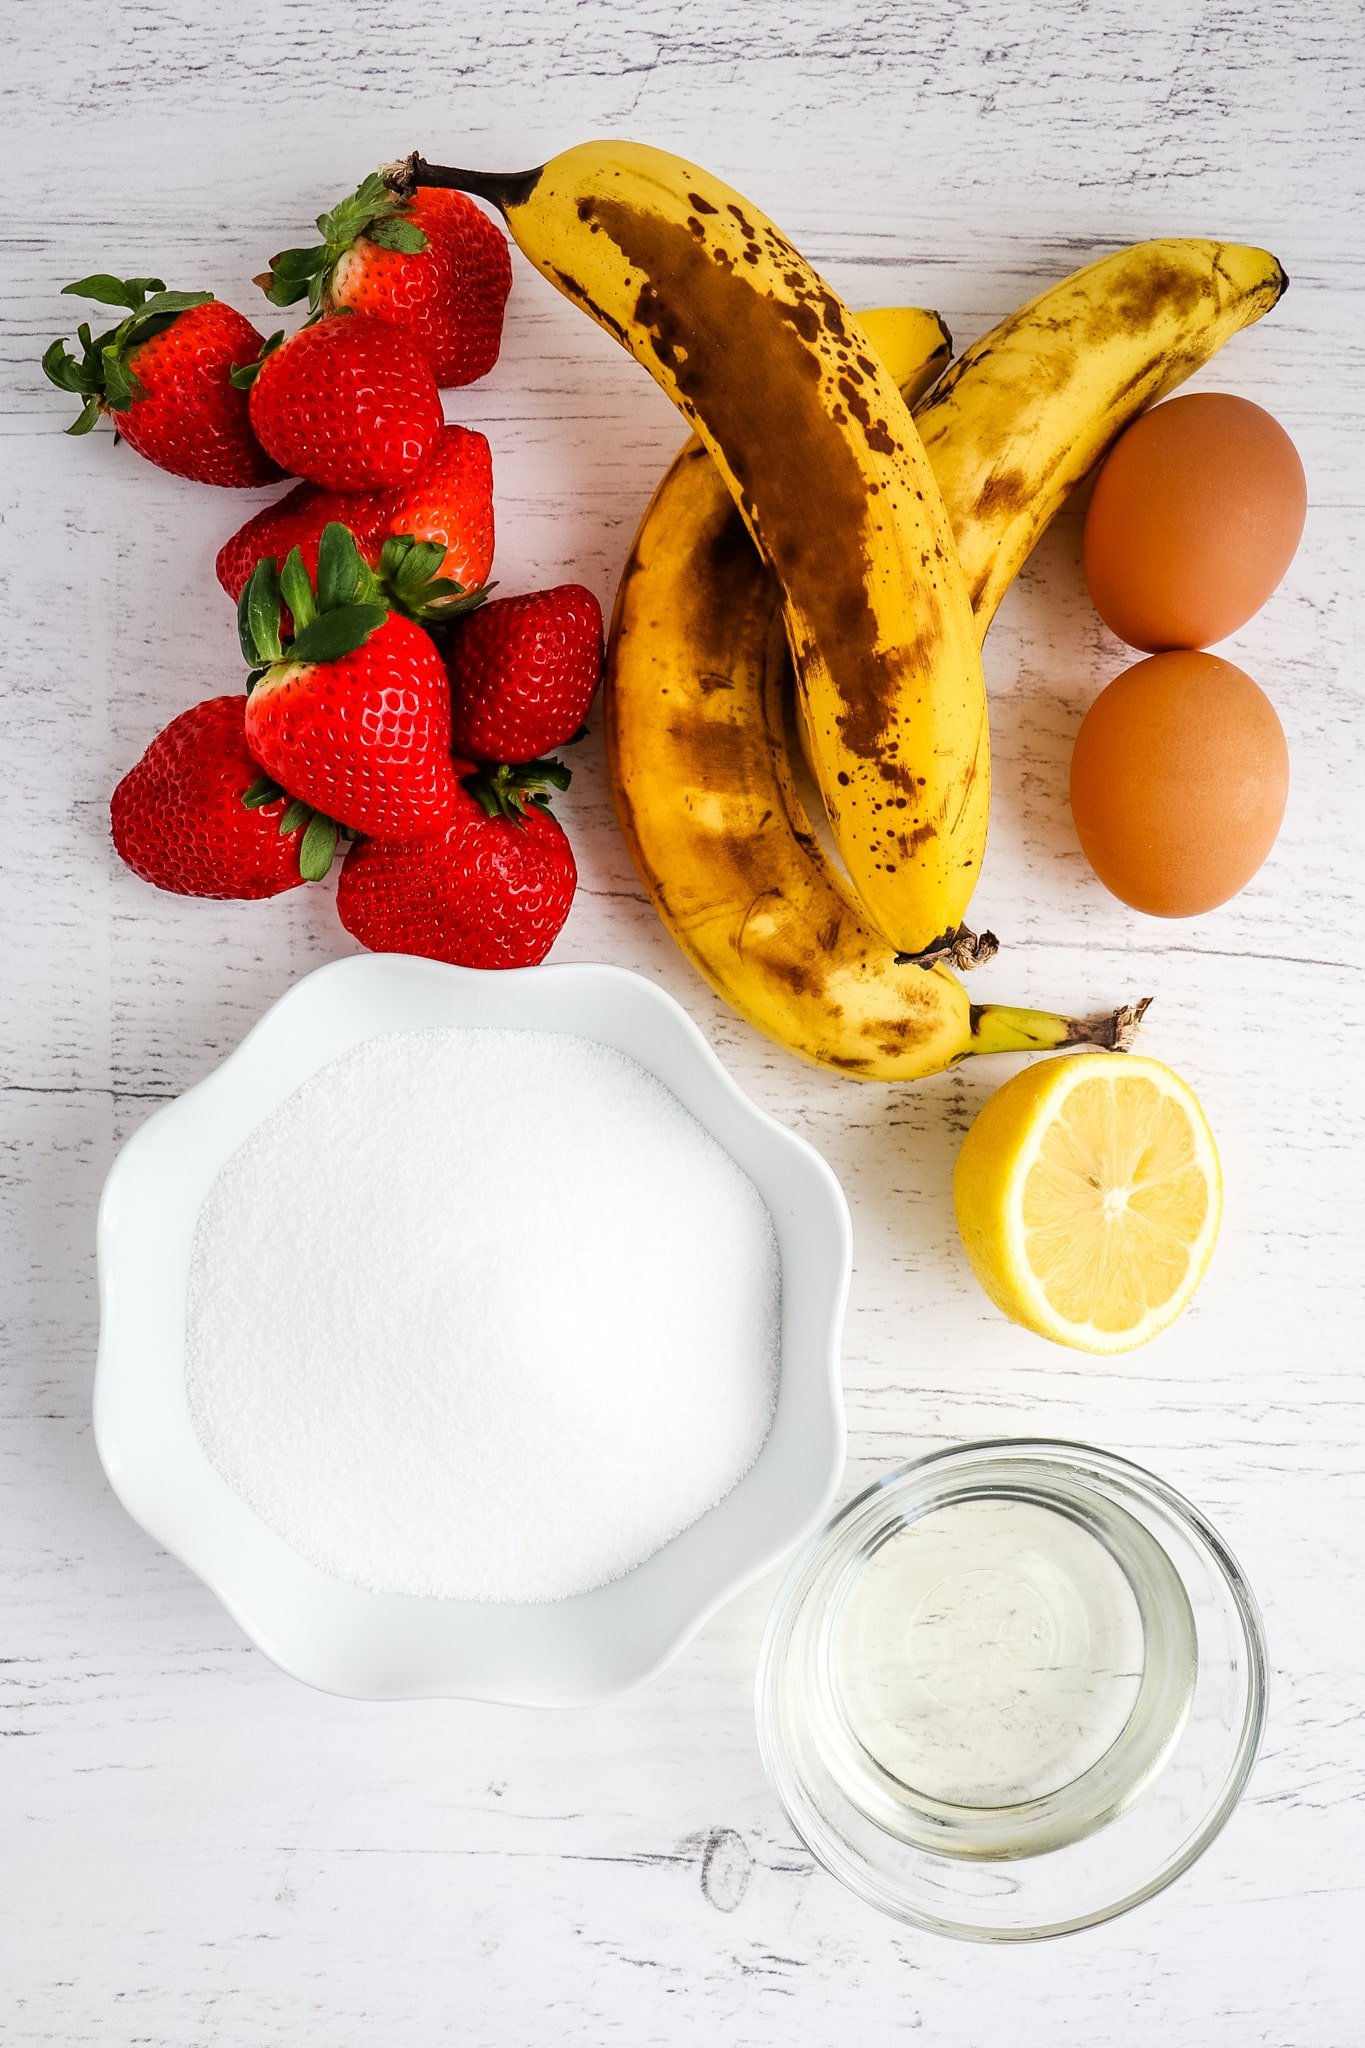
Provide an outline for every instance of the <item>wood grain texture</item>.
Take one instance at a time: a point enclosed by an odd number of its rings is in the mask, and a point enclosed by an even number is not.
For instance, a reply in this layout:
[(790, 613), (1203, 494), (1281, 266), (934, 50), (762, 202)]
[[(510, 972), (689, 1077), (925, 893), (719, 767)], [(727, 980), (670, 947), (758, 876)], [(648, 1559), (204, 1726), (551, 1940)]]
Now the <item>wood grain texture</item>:
[[(15, 2048), (315, 2044), (820, 2044), (867, 2038), (1026, 2048), (1359, 2048), (1365, 1771), (1365, 1394), (1360, 1383), (1362, 1060), (1362, 283), (1365, 37), (1356, 0), (1162, 0), (894, 6), (818, 0), (739, 10), (719, 0), (512, 0), (512, 5), (68, 0), (60, 13), (11, 9), (0, 92), (6, 142), (0, 569), (7, 705), (0, 1052), (5, 1361), (0, 1390), (0, 2036)], [(208, 571), (214, 547), (259, 499), (176, 484), (100, 437), (70, 443), (34, 359), (70, 315), (56, 288), (98, 266), (208, 284), (250, 310), (249, 275), (366, 169), (403, 152), (513, 168), (595, 132), (633, 135), (696, 155), (755, 197), (855, 302), (937, 305), (964, 342), (1046, 281), (1121, 240), (1183, 230), (1268, 243), (1294, 280), (1288, 300), (1200, 379), (1268, 404), (1303, 450), (1313, 503), (1303, 550), (1267, 610), (1227, 647), (1269, 690), (1289, 731), (1295, 784), (1279, 849), (1242, 898), (1199, 923), (1161, 927), (1110, 902), (1084, 870), (1063, 801), (1069, 747), (1085, 704), (1126, 661), (1083, 597), (1076, 510), (1062, 517), (1006, 604), (986, 649), (999, 793), (977, 911), (1005, 940), (982, 995), (1084, 1009), (1154, 992), (1145, 1045), (1196, 1084), (1222, 1145), (1229, 1191), (1222, 1247), (1191, 1314), (1143, 1353), (1103, 1365), (1055, 1350), (999, 1321), (964, 1267), (946, 1195), (959, 1135), (1006, 1067), (981, 1065), (911, 1090), (865, 1089), (795, 1065), (731, 1018), (692, 976), (651, 915), (613, 825), (596, 739), (583, 746), (567, 807), (584, 889), (556, 957), (620, 961), (655, 977), (690, 1007), (750, 1094), (823, 1149), (851, 1195), (858, 1255), (845, 1355), (854, 1487), (885, 1463), (952, 1440), (1012, 1429), (1082, 1437), (1146, 1460), (1208, 1510), (1242, 1559), (1264, 1606), (1275, 1672), (1269, 1742), (1246, 1803), (1210, 1855), (1164, 1897), (1106, 1929), (1033, 1951), (972, 1951), (878, 1919), (812, 1866), (765, 1789), (751, 1732), (751, 1672), (771, 1582), (733, 1603), (658, 1682), (612, 1708), (558, 1717), (450, 1704), (377, 1709), (311, 1695), (251, 1651), (209, 1593), (130, 1525), (100, 1477), (89, 1430), (95, 1198), (114, 1150), (155, 1103), (203, 1074), (297, 975), (349, 948), (323, 890), (241, 907), (160, 898), (117, 868), (105, 836), (110, 787), (168, 715), (238, 679), (231, 624)], [(450, 407), (494, 442), (503, 590), (578, 575), (609, 600), (635, 519), (681, 435), (674, 411), (623, 354), (519, 264), (501, 365)]]

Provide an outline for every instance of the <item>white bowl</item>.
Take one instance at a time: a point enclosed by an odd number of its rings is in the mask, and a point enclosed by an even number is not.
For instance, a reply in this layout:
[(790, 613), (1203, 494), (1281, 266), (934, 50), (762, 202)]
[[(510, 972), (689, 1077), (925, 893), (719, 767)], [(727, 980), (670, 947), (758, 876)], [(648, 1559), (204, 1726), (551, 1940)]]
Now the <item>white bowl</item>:
[[(149, 1119), (117, 1156), (102, 1193), (98, 1229), (101, 1330), (94, 1399), (95, 1440), (109, 1481), (133, 1519), (209, 1584), (253, 1642), (287, 1672), (327, 1691), (371, 1700), (450, 1696), (533, 1705), (580, 1705), (611, 1696), (657, 1672), (723, 1604), (821, 1524), (843, 1474), (845, 1439), (838, 1350), (852, 1258), (848, 1208), (834, 1174), (813, 1148), (749, 1103), (680, 1005), (650, 982), (615, 966), (567, 965), (488, 974), (392, 954), (348, 959), (315, 971), (289, 990), (214, 1073)], [(540, 1604), (485, 1603), (369, 1592), (332, 1577), (297, 1554), (222, 1480), (202, 1449), (188, 1414), (184, 1368), (186, 1293), (194, 1230), (201, 1204), (219, 1170), (259, 1123), (310, 1076), (360, 1041), (394, 1030), (464, 1026), (539, 1028), (577, 1034), (627, 1053), (663, 1081), (751, 1178), (773, 1215), (782, 1264), (781, 1367), (775, 1422), (756, 1463), (725, 1499), (624, 1578), (575, 1598)], [(529, 1491), (520, 1511), (538, 1512)]]

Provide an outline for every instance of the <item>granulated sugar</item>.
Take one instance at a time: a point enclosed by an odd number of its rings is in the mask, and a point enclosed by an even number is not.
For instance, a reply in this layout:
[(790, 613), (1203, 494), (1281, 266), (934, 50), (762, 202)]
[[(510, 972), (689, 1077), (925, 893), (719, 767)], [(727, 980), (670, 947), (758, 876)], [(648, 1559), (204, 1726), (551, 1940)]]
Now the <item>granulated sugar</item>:
[(780, 1273), (772, 1220), (752, 1183), (666, 1088), (630, 1058), (579, 1037), (541, 1032), (443, 1030), (393, 1034), (370, 1041), (329, 1065), (265, 1120), (213, 1183), (197, 1224), (188, 1303), (187, 1388), (195, 1428), (214, 1466), (291, 1547), (330, 1573), (370, 1589), (518, 1602), (563, 1598), (624, 1574), (718, 1502), (753, 1463), (771, 1426), (777, 1380)]

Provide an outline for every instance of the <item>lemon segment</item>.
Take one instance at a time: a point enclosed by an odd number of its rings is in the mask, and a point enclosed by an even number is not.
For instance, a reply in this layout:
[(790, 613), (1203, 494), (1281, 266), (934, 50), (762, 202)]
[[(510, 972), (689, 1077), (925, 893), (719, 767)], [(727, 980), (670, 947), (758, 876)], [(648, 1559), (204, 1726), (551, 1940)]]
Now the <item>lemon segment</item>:
[(1221, 1176), (1216, 1146), (1198, 1101), (1183, 1080), (1159, 1062), (1130, 1055), (1097, 1053), (1051, 1059), (1018, 1075), (987, 1101), (963, 1143), (954, 1176), (954, 1201), (963, 1245), (987, 1293), (1011, 1319), (1057, 1342), (1104, 1354), (1135, 1348), (1169, 1325), (1193, 1295), (1212, 1255), (1221, 1213)]

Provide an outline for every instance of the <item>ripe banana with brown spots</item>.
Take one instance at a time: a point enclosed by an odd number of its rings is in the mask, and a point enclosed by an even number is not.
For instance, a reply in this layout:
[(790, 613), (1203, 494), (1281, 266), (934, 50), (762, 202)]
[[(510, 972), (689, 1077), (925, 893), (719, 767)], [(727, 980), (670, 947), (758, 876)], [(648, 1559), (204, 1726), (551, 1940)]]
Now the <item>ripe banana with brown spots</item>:
[[(1135, 1018), (1129, 1011), (1090, 1024), (1028, 1009), (973, 1004), (948, 966), (925, 967), (903, 958), (869, 923), (854, 893), (820, 847), (791, 776), (785, 730), (788, 661), (779, 588), (760, 562), (704, 445), (694, 439), (667, 472), (641, 525), (621, 584), (609, 643), (606, 721), (608, 755), (621, 826), (656, 908), (682, 950), (723, 998), (760, 1031), (808, 1058), (864, 1080), (909, 1081), (946, 1067), (972, 1053), (1125, 1042)], [(936, 315), (907, 310), (861, 316), (874, 345), (910, 399), (934, 380), (951, 349)]]
[[(609, 759), (621, 825), (658, 912), (683, 951), (724, 999), (764, 1033), (805, 1056), (864, 1078), (906, 1081), (975, 1052), (1121, 1040), (1133, 1012), (1087, 1027), (1032, 1012), (973, 1005), (948, 968), (908, 964), (881, 938), (820, 848), (790, 777), (783, 707), (780, 593), (751, 547), (699, 442), (680, 455), (653, 496), (623, 576), (609, 648), (606, 706)], [(1208, 242), (1156, 242), (1118, 253), (1043, 294), (970, 350), (937, 385), (925, 314), (866, 314), (862, 322), (925, 426), (984, 634), (1004, 589), (1067, 492), (1129, 420), (1275, 303), (1286, 281), (1267, 252)], [(1090, 301), (1099, 279), (1138, 319), (1120, 350)], [(1026, 458), (1034, 465), (1035, 496), (1022, 512), (1013, 485), (999, 486)], [(1078, 347), (1101, 351), (1104, 374), (1076, 360)]]
[(698, 431), (785, 596), (787, 630), (824, 803), (841, 856), (873, 922), (904, 952), (927, 951), (959, 927), (981, 867), (989, 806), (989, 736), (978, 640), (942, 497), (897, 389), (855, 318), (786, 237), (749, 202), (708, 173), (665, 152), (633, 143), (595, 142), (568, 150), (536, 171), (500, 176), (434, 167), (415, 157), (389, 175), (399, 184), (454, 186), (495, 203), (527, 258), (642, 362)]

